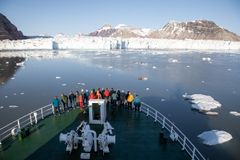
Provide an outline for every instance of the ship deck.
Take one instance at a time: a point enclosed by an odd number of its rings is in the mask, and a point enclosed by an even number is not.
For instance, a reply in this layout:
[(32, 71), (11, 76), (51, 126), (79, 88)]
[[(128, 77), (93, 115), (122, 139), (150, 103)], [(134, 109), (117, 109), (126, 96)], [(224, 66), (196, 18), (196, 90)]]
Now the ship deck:
[[(181, 147), (177, 142), (173, 142), (168, 138), (169, 134), (162, 130), (160, 125), (158, 123), (154, 123), (152, 119), (140, 112), (136, 112), (121, 108), (108, 109), (108, 120), (114, 128), (113, 134), (116, 135), (116, 144), (110, 145), (110, 153), (103, 155), (101, 151), (91, 153), (91, 159), (119, 160), (126, 159), (150, 160), (159, 159), (169, 160), (174, 159), (181, 160), (190, 159), (186, 152), (181, 151)], [(0, 159), (4, 160), (7, 159), (35, 159), (33, 160), (42, 159), (80, 159), (80, 153), (83, 151), (79, 148), (78, 150), (74, 150), (70, 156), (65, 150), (66, 146), (63, 142), (59, 143), (59, 133), (66, 133), (73, 129), (74, 131), (83, 119), (87, 121), (88, 114), (81, 114), (79, 108), (56, 116), (50, 116), (41, 121), (37, 124), (31, 127), (29, 136), (21, 140), (11, 137), (4, 141), (0, 149)], [(164, 132), (164, 134), (167, 139), (167, 144), (161, 144), (159, 138), (160, 132)], [(91, 128), (98, 128), (97, 126), (91, 125)]]

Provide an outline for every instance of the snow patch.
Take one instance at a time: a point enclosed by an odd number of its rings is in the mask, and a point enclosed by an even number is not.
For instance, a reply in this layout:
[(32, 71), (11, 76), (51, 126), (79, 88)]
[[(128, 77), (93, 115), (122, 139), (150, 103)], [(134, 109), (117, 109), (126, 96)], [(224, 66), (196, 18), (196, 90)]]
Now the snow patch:
[(212, 145), (221, 144), (226, 142), (232, 139), (233, 138), (232, 135), (225, 131), (213, 130), (209, 131), (206, 131), (198, 135), (198, 139), (199, 137), (203, 142), (204, 144), (208, 145)]
[(16, 63), (16, 66), (24, 66), (24, 62), (18, 62), (20, 63)]

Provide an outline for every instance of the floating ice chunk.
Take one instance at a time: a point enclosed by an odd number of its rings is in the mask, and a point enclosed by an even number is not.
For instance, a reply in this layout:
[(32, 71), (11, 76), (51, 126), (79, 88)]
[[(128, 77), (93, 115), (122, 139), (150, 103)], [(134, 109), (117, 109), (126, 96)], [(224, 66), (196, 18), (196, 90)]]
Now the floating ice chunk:
[(8, 98), (8, 96), (3, 96), (6, 98)]
[(16, 63), (16, 66), (24, 66), (24, 62), (18, 62), (20, 63)]
[(20, 106), (14, 105), (10, 105), (9, 108), (18, 108)]
[(190, 66), (188, 65), (185, 67), (190, 68)]
[(14, 77), (10, 78), (13, 80), (16, 78)]
[(235, 116), (240, 116), (240, 113), (235, 111), (230, 111), (229, 113)]
[(59, 76), (54, 77), (57, 79), (61, 79), (61, 77)]
[(0, 109), (3, 109), (4, 107), (5, 106), (0, 106)]
[(112, 69), (114, 67), (112, 66), (108, 66), (108, 69)]
[(62, 83), (62, 86), (67, 86), (67, 84), (66, 83)]
[(210, 115), (218, 115), (219, 113), (218, 112), (214, 112), (208, 111), (209, 112), (204, 112), (205, 114)]
[(17, 94), (18, 93), (14, 93), (12, 94), (16, 96)]
[(162, 98), (161, 101), (162, 102), (166, 101), (166, 100)]
[(209, 131), (206, 131), (198, 135), (199, 138), (202, 139), (204, 144), (209, 145), (214, 145), (224, 143), (232, 139), (232, 135), (225, 131), (213, 130)]
[(87, 84), (79, 82), (76, 84), (84, 86)]
[(146, 88), (146, 91), (150, 90), (150, 88)]
[(196, 109), (202, 112), (206, 112), (211, 110), (214, 109), (221, 107), (221, 105), (218, 101), (214, 100), (211, 96), (200, 94), (196, 94), (190, 95), (184, 94), (183, 97), (184, 98), (187, 100), (189, 100), (192, 104), (193, 102), (192, 107), (194, 109)]
[(155, 66), (151, 67), (154, 69), (157, 69), (157, 67)]
[(136, 62), (135, 64), (146, 66), (148, 65), (148, 63), (142, 62)]
[(24, 95), (24, 92), (21, 92), (20, 95)]
[(168, 60), (169, 63), (178, 63), (180, 62), (176, 59), (170, 58)]
[(228, 70), (227, 68), (227, 71), (231, 71), (233, 70), (229, 68)]
[(206, 61), (210, 62), (211, 60), (211, 58), (209, 57), (204, 57), (203, 56), (202, 61)]
[(140, 76), (139, 75), (138, 80), (148, 80), (148, 77), (144, 76)]
[(205, 83), (205, 81), (201, 81), (201, 83)]

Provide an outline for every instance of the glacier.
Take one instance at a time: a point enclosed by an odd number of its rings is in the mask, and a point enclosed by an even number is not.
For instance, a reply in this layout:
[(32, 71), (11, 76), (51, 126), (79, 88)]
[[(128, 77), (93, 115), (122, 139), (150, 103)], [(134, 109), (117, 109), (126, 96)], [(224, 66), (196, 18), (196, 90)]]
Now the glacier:
[(83, 36), (66, 36), (62, 35), (60, 36), (56, 36), (52, 38), (37, 38), (21, 40), (0, 40), (0, 50), (60, 50), (71, 49), (96, 50), (100, 49), (103, 50), (107, 50), (130, 49), (138, 49), (161, 50), (166, 49), (193, 50), (212, 50), (231, 51), (233, 50), (239, 53), (240, 49), (240, 42), (236, 41), (209, 40), (197, 40), (187, 39), (183, 40), (169, 39), (164, 39), (142, 38), (123, 38), (105, 37)]

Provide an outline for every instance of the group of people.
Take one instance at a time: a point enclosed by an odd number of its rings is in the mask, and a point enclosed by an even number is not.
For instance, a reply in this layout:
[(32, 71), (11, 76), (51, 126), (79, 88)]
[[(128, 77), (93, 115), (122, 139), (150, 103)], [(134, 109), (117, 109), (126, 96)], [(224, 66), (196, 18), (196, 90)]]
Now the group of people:
[(134, 95), (133, 93), (129, 91), (126, 94), (123, 89), (122, 91), (119, 90), (114, 90), (112, 87), (110, 90), (107, 88), (101, 88), (103, 89), (98, 88), (97, 90), (93, 89), (89, 92), (88, 90), (83, 90), (82, 88), (81, 92), (77, 91), (76, 91), (75, 95), (72, 91), (67, 95), (63, 93), (62, 93), (59, 99), (56, 95), (54, 99), (53, 98), (52, 104), (55, 110), (55, 113), (61, 113), (61, 111), (69, 111), (70, 108), (75, 108), (79, 107), (85, 113), (84, 108), (88, 105), (88, 101), (91, 99), (105, 99), (108, 105), (120, 107), (124, 107), (127, 106), (128, 110), (132, 110), (134, 107), (135, 111), (140, 111), (141, 103), (141, 101), (138, 95)]

